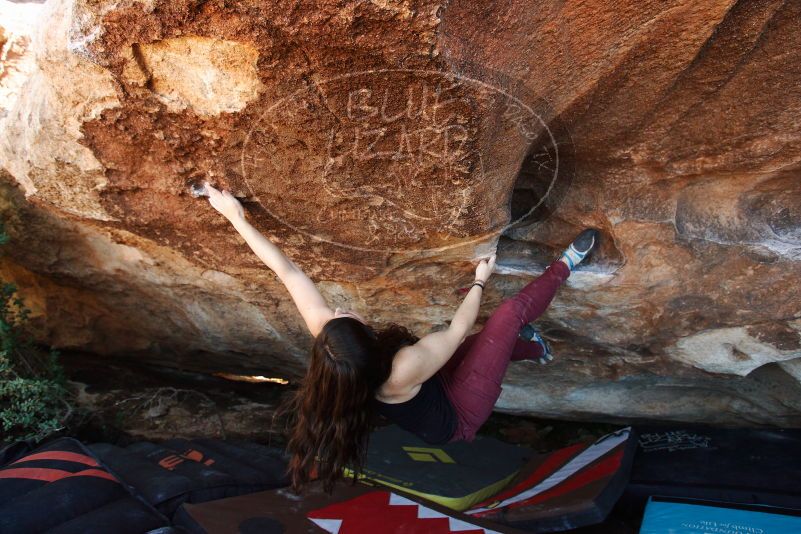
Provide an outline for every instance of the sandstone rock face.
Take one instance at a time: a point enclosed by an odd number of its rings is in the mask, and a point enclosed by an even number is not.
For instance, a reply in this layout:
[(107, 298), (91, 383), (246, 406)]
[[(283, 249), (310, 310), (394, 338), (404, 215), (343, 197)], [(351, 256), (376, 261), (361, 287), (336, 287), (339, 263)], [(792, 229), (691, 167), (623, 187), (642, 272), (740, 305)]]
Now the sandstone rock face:
[(422, 334), (448, 323), (476, 259), (497, 249), (500, 267), (487, 292), (480, 321), (545, 267), (579, 230), (590, 225), (602, 230), (603, 244), (591, 262), (574, 273), (538, 325), (553, 343), (557, 359), (551, 366), (512, 364), (499, 405), (502, 410), (548, 416), (621, 420), (653, 418), (738, 424), (801, 425), (801, 59), (801, 3), (767, 0), (541, 2), (537, 0), (313, 3), (131, 0), (116, 1), (52, 0), (42, 5), (3, 3), (0, 85), (0, 165), (5, 168), (0, 206), (14, 241), (2, 263), (2, 276), (16, 280), (34, 313), (37, 338), (55, 346), (202, 370), (298, 376), (311, 341), (284, 289), (220, 215), (189, 189), (205, 178), (239, 196), (252, 223), (273, 240), (315, 280), (332, 305), (351, 308), (377, 322), (397, 321)]
[(130, 58), (125, 66), (124, 74), (132, 83), (142, 85), (150, 84), (150, 89), (170, 112), (176, 113), (189, 108), (205, 118), (225, 112), (233, 113), (242, 109), (257, 96), (261, 86), (257, 73), (256, 64), (259, 54), (255, 48), (237, 42), (194, 36), (161, 40), (151, 44), (132, 45)]

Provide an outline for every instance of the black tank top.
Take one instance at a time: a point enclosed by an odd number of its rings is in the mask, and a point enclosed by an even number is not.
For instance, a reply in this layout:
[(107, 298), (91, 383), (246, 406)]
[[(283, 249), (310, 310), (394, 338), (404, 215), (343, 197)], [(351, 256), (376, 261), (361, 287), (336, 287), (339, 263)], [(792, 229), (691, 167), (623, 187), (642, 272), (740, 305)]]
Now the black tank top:
[(379, 413), (402, 428), (417, 435), (429, 444), (442, 444), (448, 442), (454, 435), (456, 428), (456, 417), (455, 412), (445, 393), (437, 373), (423, 383), (417, 394), (412, 398), (401, 403), (391, 404), (374, 399), (376, 408)]

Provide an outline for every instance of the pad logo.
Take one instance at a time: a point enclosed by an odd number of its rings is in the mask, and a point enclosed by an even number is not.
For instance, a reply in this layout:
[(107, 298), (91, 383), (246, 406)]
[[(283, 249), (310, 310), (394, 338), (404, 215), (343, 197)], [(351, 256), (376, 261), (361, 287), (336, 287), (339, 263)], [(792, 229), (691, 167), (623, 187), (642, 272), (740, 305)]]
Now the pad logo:
[(163, 468), (171, 471), (186, 459), (201, 463), (208, 466), (216, 462), (211, 458), (203, 459), (204, 457), (203, 453), (193, 449), (188, 449), (183, 453), (178, 455), (170, 454), (159, 461), (158, 464)]
[(414, 461), (449, 463), (456, 463), (444, 450), (435, 448), (411, 447), (404, 446), (403, 449)]

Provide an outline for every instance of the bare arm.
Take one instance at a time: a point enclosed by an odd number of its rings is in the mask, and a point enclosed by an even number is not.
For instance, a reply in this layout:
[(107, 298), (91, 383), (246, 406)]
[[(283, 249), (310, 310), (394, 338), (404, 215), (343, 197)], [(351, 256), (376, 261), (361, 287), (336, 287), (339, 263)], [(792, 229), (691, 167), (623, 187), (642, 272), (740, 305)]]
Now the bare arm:
[(317, 336), (325, 322), (334, 317), (334, 313), (330, 308), (314, 284), (297, 265), (284, 255), (282, 251), (265, 237), (246, 220), (243, 209), (236, 198), (228, 191), (220, 192), (208, 185), (207, 186), (210, 201), (215, 208), (225, 215), (255, 253), (278, 277), (286, 287), (312, 336)]
[(275, 272), (287, 289), (312, 336), (316, 337), (321, 330), (326, 321), (334, 317), (334, 313), (330, 308), (314, 284), (297, 265), (284, 255), (281, 250), (268, 240), (245, 219), (232, 219), (233, 226), (242, 236), (257, 256), (271, 269)]
[[(472, 328), (478, 315), (483, 289), (474, 284), (456, 311), (448, 328), (425, 336), (412, 346), (406, 347), (399, 352), (395, 359), (387, 390), (389, 394), (402, 395), (431, 377), (446, 364)], [(476, 280), (486, 282), (494, 269), (495, 254), (488, 261), (482, 260), (476, 268)]]

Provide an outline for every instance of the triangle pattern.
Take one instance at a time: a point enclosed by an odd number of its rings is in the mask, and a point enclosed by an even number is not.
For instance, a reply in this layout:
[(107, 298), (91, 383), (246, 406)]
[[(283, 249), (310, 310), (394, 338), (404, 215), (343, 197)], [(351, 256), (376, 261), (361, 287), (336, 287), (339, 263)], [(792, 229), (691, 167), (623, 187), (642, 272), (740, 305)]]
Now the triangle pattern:
[(343, 521), (338, 519), (322, 519), (308, 518), (313, 522), (323, 529), (332, 534), (338, 534), (341, 527)]
[(399, 495), (394, 493), (390, 492), (389, 505), (396, 506), (400, 506), (404, 505), (411, 506), (417, 506), (417, 503)]
[(498, 534), (494, 531), (488, 530), (476, 525), (471, 524), (467, 522), (453, 517), (449, 517), (449, 527), (452, 532), (470, 531), (474, 531), (478, 529), (482, 529), (486, 534)]
[(331, 504), (323, 508), (309, 512), (307, 517), (320, 527), (332, 534), (360, 534), (368, 532), (385, 532), (394, 531), (412, 534), (450, 534), (456, 532), (463, 532), (471, 534), (497, 534), (482, 527), (457, 519), (431, 508), (422, 505), (394, 493), (385, 491), (375, 491), (344, 501)]
[(430, 508), (420, 505), (418, 505), (418, 510), (417, 517), (421, 519), (428, 519), (435, 518), (448, 517), (448, 516)]

